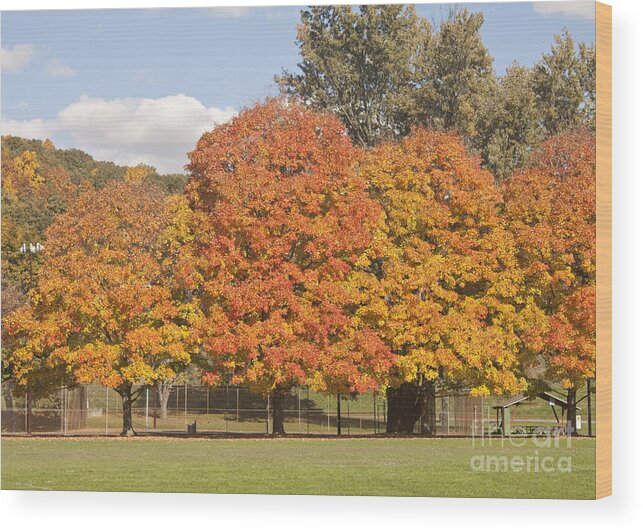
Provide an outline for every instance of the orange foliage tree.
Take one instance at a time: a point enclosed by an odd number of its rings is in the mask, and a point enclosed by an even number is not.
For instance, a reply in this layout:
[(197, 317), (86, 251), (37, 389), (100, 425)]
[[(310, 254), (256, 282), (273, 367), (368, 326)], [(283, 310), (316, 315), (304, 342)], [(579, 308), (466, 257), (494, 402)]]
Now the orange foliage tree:
[(196, 329), (205, 368), (204, 380), (211, 384), (221, 381), (246, 384), (271, 400), (274, 434), (284, 433), (284, 398), (293, 386), (304, 385), (326, 392), (364, 392), (385, 382), (392, 356), (377, 335), (367, 325), (356, 323), (351, 314), (352, 299), (344, 284), (353, 266), (370, 242), (373, 227), (382, 214), (377, 204), (367, 196), (364, 185), (352, 169), (359, 153), (353, 146), (337, 118), (312, 112), (302, 106), (273, 99), (243, 111), (239, 116), (204, 135), (190, 156), (191, 177), (186, 192), (198, 219), (199, 232), (188, 254), (193, 258), (183, 271), (186, 279), (201, 288), (200, 300), (204, 318)]
[(385, 210), (385, 219), (367, 252), (359, 260), (351, 282), (360, 320), (378, 331), (397, 357), (388, 394), (388, 432), (410, 432), (420, 418), (423, 433), (436, 433), (435, 384), (440, 376), (446, 381), (466, 383), (477, 396), (519, 391), (526, 384), (517, 374), (519, 317), (512, 303), (519, 286), (511, 235), (505, 229), (498, 212), (501, 196), (491, 173), (480, 168), (480, 161), (469, 155), (458, 138), (450, 134), (416, 130), (400, 143), (388, 143), (375, 148), (361, 165), (361, 174), (368, 182), (372, 196)]
[(505, 215), (517, 245), (517, 255), (524, 279), (524, 289), (521, 295), (523, 302), (533, 302), (538, 310), (534, 314), (533, 341), (527, 346), (525, 359), (531, 367), (546, 367), (537, 377), (544, 380), (560, 382), (567, 391), (567, 420), (576, 431), (576, 395), (578, 387), (585, 381), (595, 376), (595, 313), (596, 251), (595, 228), (596, 223), (595, 138), (592, 133), (572, 132), (553, 137), (542, 146), (536, 166), (514, 176), (504, 184)]
[(19, 386), (44, 388), (42, 375), (65, 385), (96, 382), (114, 389), (123, 398), (123, 435), (133, 434), (132, 405), (142, 390), (160, 380), (170, 378), (190, 361), (189, 329), (199, 314), (190, 301), (189, 292), (175, 282), (172, 271), (179, 260), (180, 243), (190, 240), (182, 219), (187, 208), (186, 199), (175, 196), (167, 198), (148, 183), (142, 182), (111, 184), (99, 191), (88, 191), (66, 213), (58, 216), (47, 231), (43, 262), (36, 288), (29, 293), (30, 303), (11, 314), (4, 322), (5, 332), (12, 344), (7, 361)]

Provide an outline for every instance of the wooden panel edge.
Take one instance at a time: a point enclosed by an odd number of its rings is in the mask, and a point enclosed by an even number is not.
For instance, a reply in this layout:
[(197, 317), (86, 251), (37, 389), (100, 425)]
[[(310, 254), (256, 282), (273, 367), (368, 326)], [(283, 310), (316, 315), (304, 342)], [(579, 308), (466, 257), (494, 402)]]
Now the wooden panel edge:
[(596, 2), (596, 134), (597, 138), (596, 157), (596, 208), (597, 220), (596, 239), (597, 267), (596, 280), (597, 284), (596, 389), (596, 499), (612, 495), (612, 218), (612, 18), (612, 6)]

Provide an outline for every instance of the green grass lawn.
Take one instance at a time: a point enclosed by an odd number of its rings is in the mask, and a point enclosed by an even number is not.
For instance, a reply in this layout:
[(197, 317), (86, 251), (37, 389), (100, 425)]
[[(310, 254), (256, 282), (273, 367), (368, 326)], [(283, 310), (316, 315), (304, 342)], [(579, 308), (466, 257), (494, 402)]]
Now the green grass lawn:
[[(525, 439), (523, 447), (515, 447), (507, 440), (494, 439), (490, 446), (473, 445), (470, 439), (250, 439), (84, 438), (52, 439), (2, 438), (2, 489), (243, 493), (415, 496), (560, 498), (593, 498), (595, 488), (595, 442), (588, 439), (574, 439), (570, 449), (562, 438), (557, 449), (537, 447), (531, 439)], [(558, 471), (534, 471), (535, 457)], [(483, 456), (474, 462), (477, 468), (490, 459), (487, 470), (473, 471), (471, 460), (473, 456)], [(524, 466), (521, 472), (512, 467), (512, 458)], [(505, 470), (502, 463), (505, 456), (509, 461), (509, 468)], [(525, 470), (530, 461), (530, 471)]]

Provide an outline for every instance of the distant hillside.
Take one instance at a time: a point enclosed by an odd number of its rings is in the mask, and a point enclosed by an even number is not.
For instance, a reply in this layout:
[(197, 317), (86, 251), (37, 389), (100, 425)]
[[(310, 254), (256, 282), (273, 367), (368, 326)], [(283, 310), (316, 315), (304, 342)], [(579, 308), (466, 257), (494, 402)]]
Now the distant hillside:
[[(94, 188), (101, 188), (112, 179), (123, 179), (128, 167), (119, 165), (109, 161), (97, 161), (88, 154), (78, 149), (57, 149), (52, 142), (11, 136), (2, 136), (2, 163), (4, 168), (5, 160), (13, 159), (26, 151), (34, 151), (43, 168), (61, 167), (66, 170), (72, 183), (78, 184), (83, 180), (89, 180)], [(152, 172), (151, 179), (169, 193), (181, 193), (187, 181), (187, 176), (183, 174), (158, 174), (155, 168), (150, 168)]]
[(57, 167), (63, 168), (68, 174), (72, 183), (77, 185), (86, 178), (95, 188), (101, 188), (108, 182), (115, 179), (123, 179), (127, 168), (111, 162), (96, 161), (89, 154), (77, 149), (56, 149), (50, 141), (30, 140), (13, 136), (2, 136), (2, 160), (3, 170), (5, 166), (5, 161), (14, 159), (26, 151), (34, 151), (36, 156), (44, 171)]
[(101, 188), (111, 181), (125, 179), (130, 175), (142, 175), (169, 194), (182, 193), (188, 176), (179, 174), (159, 175), (155, 168), (141, 165), (134, 167), (121, 166), (112, 162), (98, 161), (79, 149), (58, 149), (51, 141), (31, 140), (13, 136), (2, 136), (2, 308), (4, 313), (10, 312), (20, 302), (31, 287), (39, 266), (39, 256), (35, 254), (21, 252), (22, 244), (44, 243), (45, 231), (56, 215), (66, 211), (71, 203), (84, 191), (91, 188)]

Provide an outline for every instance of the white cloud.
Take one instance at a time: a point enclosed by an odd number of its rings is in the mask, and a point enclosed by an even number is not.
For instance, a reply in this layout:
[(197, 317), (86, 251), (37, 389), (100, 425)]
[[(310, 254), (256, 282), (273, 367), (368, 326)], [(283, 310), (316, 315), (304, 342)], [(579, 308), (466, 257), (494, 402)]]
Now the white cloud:
[(53, 122), (40, 119), (26, 120), (22, 121), (9, 119), (2, 119), (0, 122), (0, 128), (2, 135), (9, 134), (26, 138), (38, 138), (43, 139), (47, 138), (50, 133), (55, 130)]
[(142, 163), (153, 165), (161, 172), (182, 172), (187, 160), (186, 153), (194, 148), (198, 139), (203, 133), (212, 129), (215, 123), (221, 123), (231, 118), (236, 112), (231, 108), (208, 108), (195, 98), (181, 94), (156, 99), (142, 98), (128, 98), (107, 100), (85, 96), (65, 108), (53, 120), (2, 120), (0, 127), (2, 134), (10, 134), (32, 138), (55, 138), (56, 134), (68, 135), (72, 141), (72, 145), (88, 152), (94, 157), (127, 165)]
[(61, 62), (60, 60), (55, 58), (47, 65), (46, 69), (46, 73), (53, 77), (57, 77), (70, 78), (76, 76), (76, 72), (70, 67)]
[(19, 44), (12, 46), (14, 47), (9, 49), (1, 48), (1, 68), (3, 72), (16, 72), (26, 67), (30, 61), (35, 52), (35, 47), (30, 44)]
[(536, 12), (545, 16), (552, 16), (561, 15), (575, 18), (579, 18), (591, 20), (595, 19), (595, 4), (593, 1), (582, 0), (578, 1), (560, 1), (534, 2), (533, 7)]
[(215, 16), (225, 18), (238, 18), (244, 16), (250, 12), (250, 7), (246, 6), (223, 6), (219, 7), (215, 7), (207, 8), (205, 10), (209, 13)]

